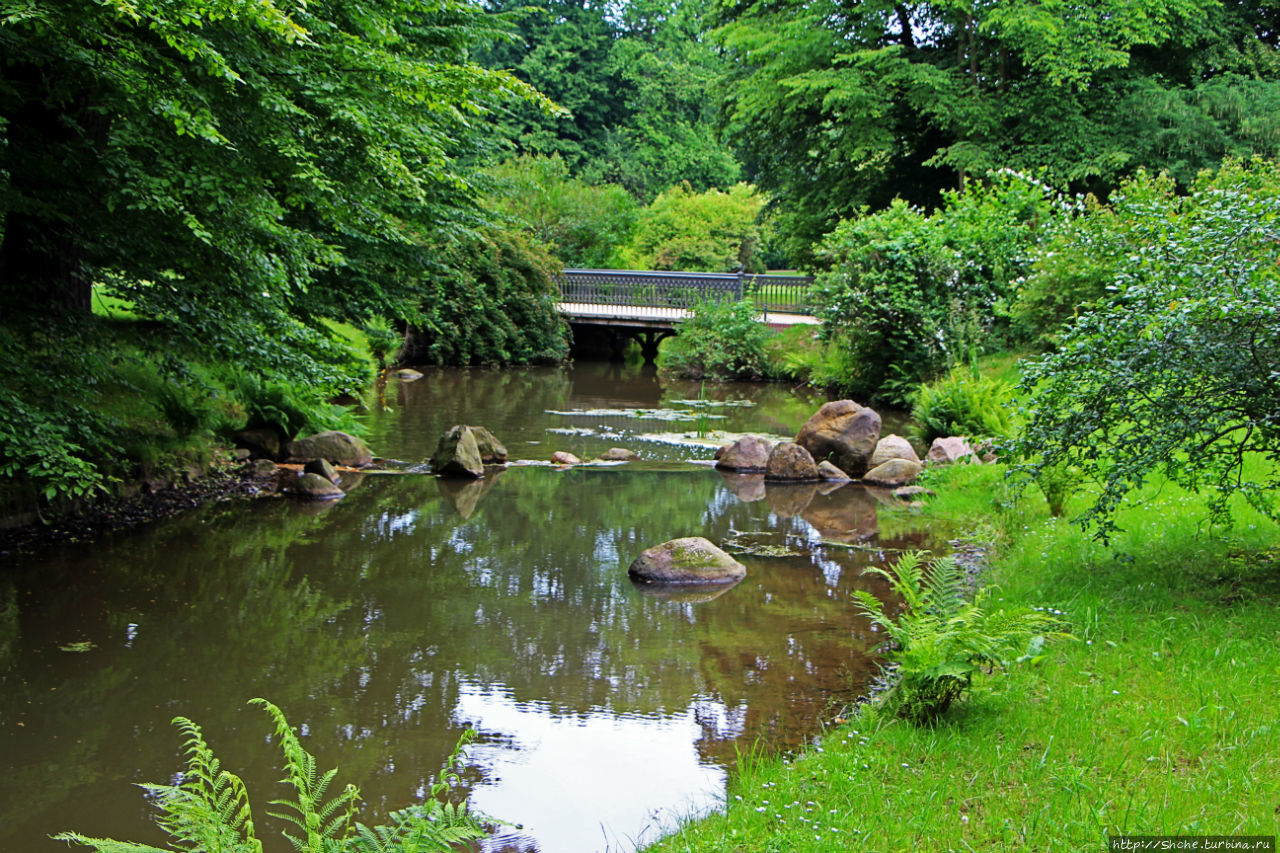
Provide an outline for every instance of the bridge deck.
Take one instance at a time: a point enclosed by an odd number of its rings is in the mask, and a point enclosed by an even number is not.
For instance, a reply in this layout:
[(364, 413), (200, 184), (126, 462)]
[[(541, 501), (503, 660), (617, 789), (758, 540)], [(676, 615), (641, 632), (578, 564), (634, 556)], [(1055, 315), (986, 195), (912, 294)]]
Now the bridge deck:
[[(575, 302), (562, 302), (557, 304), (559, 312), (571, 322), (595, 325), (613, 325), (633, 327), (642, 326), (656, 328), (671, 329), (680, 321), (692, 316), (692, 310), (681, 308), (595, 304)], [(796, 325), (818, 325), (822, 322), (816, 317), (790, 313), (764, 312), (763, 322), (772, 327), (784, 328)]]

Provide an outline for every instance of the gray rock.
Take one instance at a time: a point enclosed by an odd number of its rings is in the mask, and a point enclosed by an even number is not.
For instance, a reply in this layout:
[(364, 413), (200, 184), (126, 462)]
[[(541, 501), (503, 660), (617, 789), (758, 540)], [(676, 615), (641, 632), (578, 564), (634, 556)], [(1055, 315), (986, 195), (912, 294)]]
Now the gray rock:
[(432, 470), (439, 475), (466, 477), (477, 479), (484, 476), (484, 464), (473, 428), (463, 425), (456, 425), (443, 434), (438, 441), (436, 450), (430, 459)]
[(820, 479), (817, 465), (808, 450), (794, 442), (780, 442), (770, 453), (766, 468), (766, 481), (815, 481)]
[(742, 437), (720, 449), (716, 457), (717, 461), (716, 467), (724, 470), (750, 472), (761, 472), (767, 469), (769, 456), (773, 446), (771, 442), (758, 436), (749, 435)]
[(967, 458), (971, 461), (976, 461), (971, 447), (964, 438), (953, 436), (949, 437), (939, 437), (934, 440), (926, 456), (926, 463), (944, 465), (956, 463)]
[(896, 458), (887, 461), (867, 472), (863, 477), (863, 481), (869, 484), (877, 486), (895, 487), (909, 484), (915, 481), (923, 469), (922, 463)]
[(913, 462), (920, 462), (918, 455), (913, 447), (907, 439), (895, 434), (891, 434), (880, 439), (868, 463), (869, 469), (877, 466), (892, 459), (903, 459)]
[(318, 474), (304, 472), (287, 479), (282, 487), (282, 491), (291, 496), (304, 500), (333, 500), (343, 497), (344, 493), (334, 484)]
[(237, 462), (245, 462), (252, 458), (252, 454), (249, 449), (242, 447), (237, 447), (232, 454), (233, 459)]
[(303, 472), (315, 474), (323, 477), (332, 483), (337, 485), (341, 482), (341, 478), (328, 460), (324, 459), (310, 460), (304, 465)]
[(630, 566), (628, 572), (633, 579), (648, 583), (693, 584), (732, 583), (741, 580), (746, 574), (746, 567), (705, 538), (699, 537), (688, 537), (669, 541), (645, 550)]
[(819, 477), (825, 480), (842, 481), (847, 481), (851, 480), (850, 476), (829, 461), (823, 460), (817, 467)]
[(551, 460), (554, 464), (561, 465), (577, 465), (582, 463), (582, 460), (574, 454), (564, 451), (557, 451), (552, 454)]
[(881, 419), (878, 413), (851, 400), (841, 400), (827, 403), (818, 410), (801, 429), (796, 438), (796, 443), (807, 449), (815, 460), (829, 460), (852, 477), (861, 477), (868, 469), (868, 464), (880, 437)]
[(627, 462), (639, 459), (639, 455), (634, 451), (624, 448), (615, 447), (611, 448), (600, 455), (598, 459), (605, 461), (618, 461)]
[(360, 468), (370, 465), (374, 457), (362, 440), (345, 432), (335, 431), (327, 431), (288, 443), (285, 449), (286, 457), (295, 462), (305, 462), (315, 459), (327, 459), (331, 464), (354, 468)]

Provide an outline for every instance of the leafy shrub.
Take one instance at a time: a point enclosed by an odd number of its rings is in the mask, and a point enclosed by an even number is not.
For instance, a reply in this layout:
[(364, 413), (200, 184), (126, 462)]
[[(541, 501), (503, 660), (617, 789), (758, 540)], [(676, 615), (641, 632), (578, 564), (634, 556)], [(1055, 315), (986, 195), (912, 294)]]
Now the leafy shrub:
[(685, 378), (726, 380), (762, 378), (768, 373), (765, 345), (770, 333), (765, 325), (759, 322), (757, 311), (752, 303), (744, 300), (739, 302), (703, 303), (694, 309), (692, 316), (679, 324), (675, 336), (665, 341), (659, 355), (659, 366)]
[(1100, 484), (1092, 505), (1079, 519), (1086, 524), (1097, 523), (1101, 536), (1114, 529), (1114, 514), (1123, 498), (1157, 472), (1191, 491), (1208, 490), (1215, 517), (1226, 520), (1229, 499), (1239, 494), (1272, 518), (1280, 516), (1275, 499), (1280, 482), (1280, 434), (1276, 427), (1280, 401), (1277, 367), (1280, 362), (1280, 241), (1280, 164), (1262, 160), (1227, 164), (1216, 173), (1202, 174), (1186, 197), (1167, 192), (1132, 201), (1123, 197), (1115, 207), (1121, 244), (1108, 297), (1065, 329), (1057, 351), (1026, 367), (1025, 389), (1031, 394), (1027, 422), (1017, 442), (1028, 463), (1025, 470), (1037, 479), (1062, 466), (1077, 468), (1085, 479)]
[(1112, 193), (1107, 205), (1090, 196), (1077, 201), (1077, 216), (1052, 220), (1043, 245), (1028, 277), (1016, 281), (1010, 312), (1013, 327), (1019, 340), (1050, 350), (1058, 344), (1063, 327), (1076, 317), (1091, 310), (1105, 297), (1114, 280), (1116, 270), (1137, 235), (1132, 232), (1137, 222), (1130, 211), (1161, 204), (1177, 190), (1174, 181), (1167, 175), (1154, 176), (1140, 172)]
[[(464, 803), (456, 805), (445, 799), (459, 780), (456, 769), (464, 746), (475, 733), (468, 729), (442, 769), (439, 779), (431, 779), (431, 796), (421, 805), (390, 813), (388, 824), (370, 828), (354, 820), (360, 800), (358, 789), (349, 784), (337, 795), (326, 797), (337, 770), (319, 773), (314, 756), (307, 752), (279, 708), (264, 700), (254, 699), (271, 716), (285, 761), (286, 781), (294, 790), (293, 798), (271, 801), (285, 811), (269, 814), (296, 827), (283, 833), (296, 850), (306, 853), (450, 853), (464, 843), (485, 837), (481, 821)], [(189, 853), (262, 853), (263, 847), (256, 834), (246, 786), (238, 776), (223, 769), (196, 724), (180, 716), (172, 722), (184, 733), (188, 767), (175, 784), (143, 784), (161, 812), (156, 823), (173, 839), (171, 850)], [(102, 853), (160, 853), (159, 848), (65, 832), (54, 839), (88, 846)]]
[(936, 438), (955, 435), (970, 437), (1003, 437), (1009, 433), (1010, 421), (1008, 410), (1012, 390), (1008, 385), (980, 374), (973, 368), (964, 366), (955, 368), (939, 380), (921, 385), (913, 395), (912, 416), (915, 434), (927, 444)]
[(1046, 613), (1026, 609), (989, 611), (986, 607), (994, 588), (984, 588), (970, 601), (963, 567), (951, 556), (927, 563), (917, 551), (902, 554), (891, 573), (874, 566), (865, 571), (885, 577), (905, 605), (905, 611), (895, 617), (888, 616), (883, 603), (867, 590), (854, 591), (859, 611), (887, 633), (897, 647), (888, 650), (887, 657), (895, 667), (893, 684), (880, 699), (891, 712), (920, 725), (935, 720), (970, 688), (973, 673), (984, 668), (1007, 668), (1016, 654), (1017, 660), (1034, 659), (1048, 638), (1063, 636), (1061, 622)]
[(751, 185), (740, 183), (725, 191), (711, 189), (703, 193), (694, 193), (686, 182), (666, 190), (640, 212), (630, 242), (619, 255), (619, 264), (637, 269), (725, 272), (741, 269), (753, 272), (764, 271), (755, 255), (761, 238), (759, 218), (766, 201)]
[(245, 427), (274, 427), (285, 439), (330, 430), (339, 430), (357, 435), (364, 435), (365, 427), (350, 409), (330, 402), (322, 392), (280, 380), (264, 379), (256, 374), (230, 369), (226, 380), (232, 393), (241, 403), (246, 415)]
[(969, 183), (964, 191), (945, 194), (943, 209), (930, 215), (899, 200), (882, 211), (840, 223), (822, 245), (819, 256), (830, 268), (819, 276), (815, 287), (828, 340), (848, 353), (852, 371), (843, 390), (865, 397), (880, 397), (882, 387), (896, 369), (916, 383), (957, 362), (1007, 331), (1007, 306), (1013, 282), (1028, 274), (1047, 219), (1064, 214), (1063, 204), (1040, 181), (1010, 173), (992, 174), (989, 184)]
[(569, 176), (569, 169), (559, 155), (547, 156), (523, 155), (490, 169), (489, 174), (496, 179), (496, 188), (490, 200), (493, 207), (528, 227), (535, 240), (567, 267), (608, 268), (616, 252), (628, 239), (637, 216), (638, 204), (622, 186), (610, 185), (597, 186)]

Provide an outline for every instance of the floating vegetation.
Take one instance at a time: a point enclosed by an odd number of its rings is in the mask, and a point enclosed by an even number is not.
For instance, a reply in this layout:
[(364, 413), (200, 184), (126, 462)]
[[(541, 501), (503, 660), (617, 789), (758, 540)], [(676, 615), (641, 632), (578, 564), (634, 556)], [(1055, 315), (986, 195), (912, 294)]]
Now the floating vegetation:
[(774, 531), (740, 531), (730, 533), (721, 543), (722, 548), (732, 554), (768, 558), (785, 558), (799, 556), (808, 556), (811, 552), (808, 541), (797, 540), (793, 537), (781, 535)]
[(549, 428), (545, 431), (549, 433), (572, 436), (594, 436), (598, 434), (596, 430), (590, 428), (580, 427), (562, 427), (558, 428)]
[(88, 652), (93, 649), (96, 644), (91, 641), (81, 641), (58, 646), (62, 652), (80, 653)]
[(546, 414), (570, 417), (621, 418), (641, 420), (653, 420), (673, 422), (696, 422), (699, 418), (716, 419), (725, 419), (726, 415), (703, 413), (673, 409), (653, 409), (635, 408), (633, 409), (578, 409), (566, 411), (558, 410), (545, 410)]
[(775, 443), (786, 439), (785, 437), (756, 432), (746, 433), (711, 430), (702, 435), (693, 432), (645, 433), (632, 436), (632, 440), (646, 441), (656, 443), (668, 444), (699, 448), (709, 448), (714, 449), (733, 442), (747, 435), (759, 436)]
[(695, 399), (691, 400), (671, 400), (670, 404), (697, 408), (706, 407), (712, 408), (723, 407), (753, 407), (757, 405), (754, 401), (746, 400), (727, 400), (723, 401), (702, 399)]

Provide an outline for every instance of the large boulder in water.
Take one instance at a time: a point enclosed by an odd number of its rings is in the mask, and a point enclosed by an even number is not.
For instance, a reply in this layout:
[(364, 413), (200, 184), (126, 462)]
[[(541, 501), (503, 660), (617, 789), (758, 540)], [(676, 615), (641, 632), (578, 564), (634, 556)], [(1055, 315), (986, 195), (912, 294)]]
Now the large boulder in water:
[(861, 477), (868, 469), (868, 464), (879, 440), (881, 431), (881, 419), (878, 413), (851, 400), (841, 400), (827, 403), (818, 410), (801, 429), (796, 438), (796, 443), (807, 449), (815, 460), (828, 460), (852, 477)]
[(648, 583), (679, 584), (708, 584), (737, 582), (746, 575), (746, 567), (704, 537), (687, 537), (672, 540), (645, 550), (629, 567), (628, 573), (635, 580)]
[(717, 454), (716, 468), (730, 471), (761, 472), (766, 470), (773, 444), (760, 436), (746, 435), (720, 449)]
[(483, 477), (484, 465), (478, 441), (472, 428), (464, 425), (455, 425), (440, 437), (435, 452), (429, 460), (434, 472), (442, 475), (468, 477), (475, 479)]
[(356, 468), (366, 467), (372, 463), (372, 453), (362, 440), (345, 432), (335, 431), (327, 431), (288, 443), (285, 449), (286, 456), (291, 460), (297, 462), (306, 462), (316, 459), (325, 459), (335, 465)]
[(812, 455), (803, 447), (793, 442), (781, 442), (774, 447), (769, 456), (766, 468), (766, 479), (770, 481), (815, 481), (820, 479), (818, 468)]

